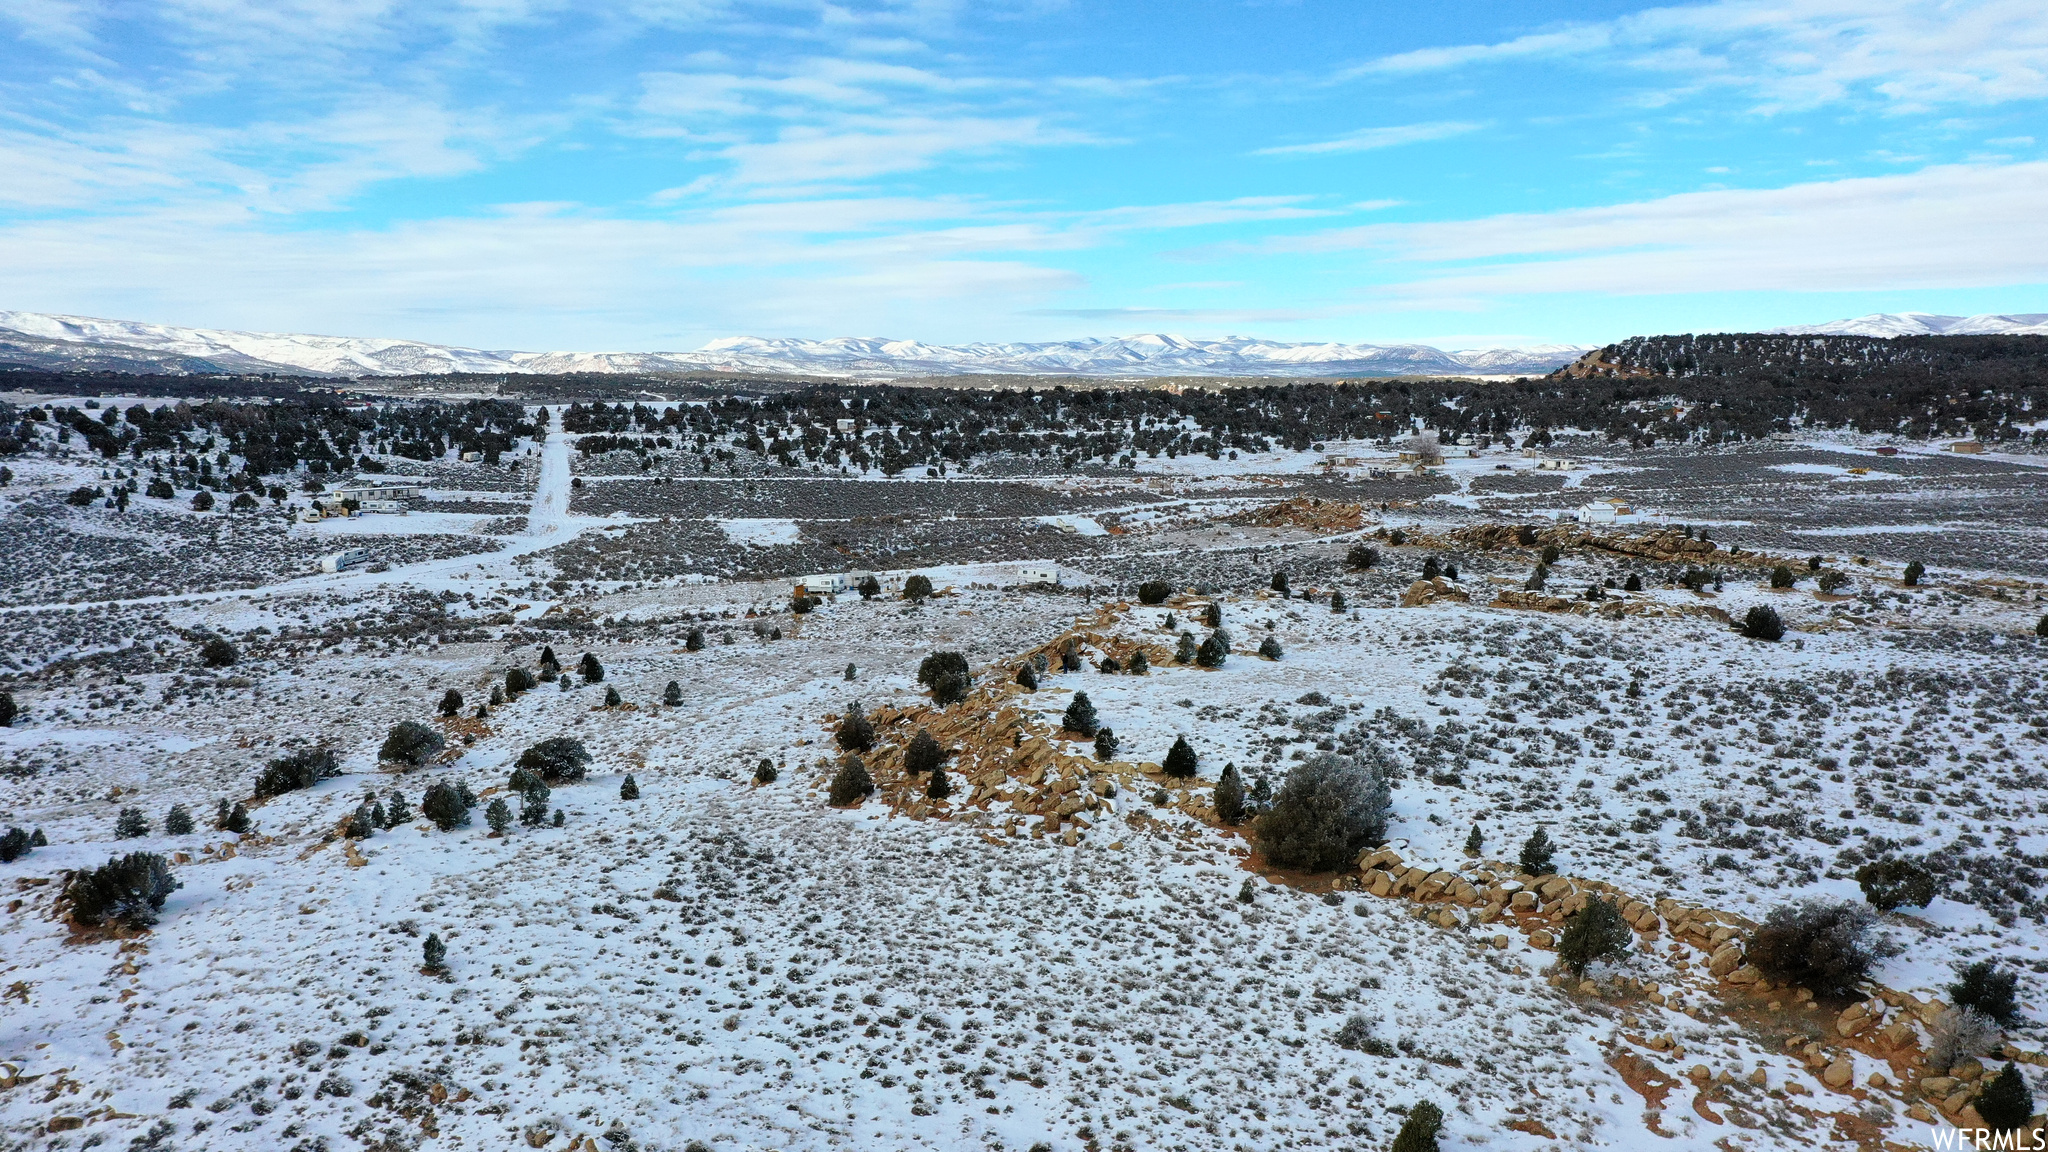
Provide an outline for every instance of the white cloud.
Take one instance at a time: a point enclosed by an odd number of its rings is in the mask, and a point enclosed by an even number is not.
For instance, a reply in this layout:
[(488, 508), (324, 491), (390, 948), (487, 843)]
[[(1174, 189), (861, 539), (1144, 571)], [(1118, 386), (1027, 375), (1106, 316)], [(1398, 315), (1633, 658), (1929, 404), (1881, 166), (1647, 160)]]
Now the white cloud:
[(1406, 125), (1365, 128), (1328, 140), (1310, 143), (1269, 147), (1256, 150), (1254, 155), (1312, 155), (1355, 152), (1450, 138), (1480, 130), (1484, 125), (1471, 122), (1433, 122)]
[(2038, 208), (2048, 201), (2048, 161), (1998, 166), (1945, 165), (1902, 175), (1835, 180), (1773, 189), (1696, 192), (1631, 204), (1445, 222), (1371, 225), (1267, 242), (1266, 250), (1292, 252), (1377, 251), (1393, 262), (1454, 266), (1409, 278), (1384, 293), (1427, 300), (1570, 292), (1633, 294), (1766, 290), (1851, 291), (1984, 287), (2048, 283), (2048, 218)]
[(1514, 60), (1547, 59), (1603, 70), (1619, 66), (1680, 76), (1691, 85), (1727, 88), (1752, 94), (1762, 110), (1811, 107), (1854, 98), (1876, 100), (1902, 112), (1951, 103), (1986, 105), (2048, 96), (2048, 26), (2037, 0), (1723, 0), (1717, 3), (1653, 9), (1494, 43), (1423, 49), (1371, 60), (1346, 75), (1405, 75)]

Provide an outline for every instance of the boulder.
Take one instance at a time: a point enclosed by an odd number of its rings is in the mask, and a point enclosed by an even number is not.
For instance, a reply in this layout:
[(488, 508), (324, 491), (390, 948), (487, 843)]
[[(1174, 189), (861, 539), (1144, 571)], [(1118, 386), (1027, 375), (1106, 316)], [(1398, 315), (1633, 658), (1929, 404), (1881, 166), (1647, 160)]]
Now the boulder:
[(1509, 905), (1516, 910), (1527, 911), (1533, 910), (1537, 907), (1538, 901), (1536, 895), (1532, 892), (1524, 890), (1513, 894)]
[(1419, 580), (1411, 584), (1401, 595), (1400, 601), (1401, 607), (1416, 607), (1440, 601), (1457, 602), (1469, 602), (1470, 596), (1465, 590), (1439, 576), (1430, 580)]
[(1530, 935), (1529, 940), (1531, 947), (1541, 950), (1551, 950), (1555, 948), (1554, 938), (1551, 932), (1544, 930), (1537, 930)]
[(1822, 1081), (1831, 1087), (1839, 1089), (1848, 1086), (1853, 1080), (1854, 1068), (1852, 1060), (1848, 1057), (1842, 1057), (1828, 1064), (1821, 1074)]
[(1708, 964), (1708, 972), (1714, 977), (1726, 977), (1742, 966), (1744, 956), (1741, 947), (1726, 943), (1720, 950), (1714, 953)]

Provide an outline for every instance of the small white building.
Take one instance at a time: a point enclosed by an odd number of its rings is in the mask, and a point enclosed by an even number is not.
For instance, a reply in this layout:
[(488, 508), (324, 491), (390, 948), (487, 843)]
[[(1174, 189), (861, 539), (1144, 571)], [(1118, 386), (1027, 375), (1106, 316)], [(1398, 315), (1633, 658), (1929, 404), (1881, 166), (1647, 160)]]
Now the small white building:
[(333, 488), (325, 494), (336, 500), (354, 499), (360, 502), (374, 499), (385, 500), (400, 500), (420, 496), (424, 490), (424, 485), (397, 482), (389, 483), (370, 483), (359, 481), (354, 483)]
[(390, 499), (365, 499), (360, 502), (359, 508), (361, 512), (403, 515), (407, 513), (407, 509), (401, 501)]
[(1060, 571), (1057, 566), (1045, 565), (1025, 566), (1019, 570), (1018, 583), (1026, 585), (1035, 584), (1057, 584), (1061, 582)]
[(1583, 504), (1577, 511), (1577, 520), (1584, 524), (1608, 524), (1632, 522), (1638, 517), (1632, 504), (1626, 501), (1610, 499)]
[(319, 560), (320, 571), (332, 573), (341, 572), (352, 566), (366, 562), (371, 558), (367, 548), (351, 548), (323, 556)]
[(1576, 467), (1575, 462), (1566, 458), (1544, 457), (1539, 459), (1536, 465), (1536, 469), (1542, 471), (1568, 471)]
[(836, 595), (849, 590), (857, 583), (849, 573), (824, 573), (802, 576), (797, 579), (793, 588), (793, 594), (804, 594), (818, 596)]
[(849, 433), (855, 430), (856, 422), (853, 418), (837, 418), (835, 422), (836, 431), (843, 433)]

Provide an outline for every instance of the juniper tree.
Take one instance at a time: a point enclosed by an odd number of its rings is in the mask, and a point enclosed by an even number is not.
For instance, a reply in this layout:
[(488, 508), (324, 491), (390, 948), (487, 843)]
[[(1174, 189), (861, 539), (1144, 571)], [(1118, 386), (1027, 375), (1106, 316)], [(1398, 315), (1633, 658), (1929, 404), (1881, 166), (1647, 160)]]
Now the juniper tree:
[(1223, 631), (1219, 628), (1208, 636), (1197, 649), (1195, 655), (1195, 664), (1205, 668), (1216, 668), (1225, 664), (1229, 651), (1228, 642)]
[(370, 810), (366, 805), (360, 804), (351, 813), (343, 825), (342, 836), (347, 839), (358, 840), (370, 838), (375, 830)]
[(1554, 870), (1553, 856), (1555, 850), (1546, 829), (1539, 827), (1525, 842), (1521, 849), (1518, 862), (1522, 873), (1532, 876), (1551, 875)]
[(231, 666), (237, 662), (239, 655), (234, 646), (224, 637), (215, 636), (208, 639), (202, 647), (200, 653), (202, 663), (209, 668)]
[(1480, 826), (1475, 823), (1472, 827), (1466, 839), (1464, 847), (1467, 854), (1476, 857), (1483, 853), (1484, 839)]
[(400, 722), (391, 729), (379, 752), (379, 760), (406, 764), (411, 767), (420, 767), (445, 747), (441, 733), (418, 721), (406, 720)]
[(1383, 841), (1391, 810), (1390, 788), (1380, 770), (1355, 758), (1323, 752), (1292, 767), (1269, 809), (1260, 816), (1253, 832), (1267, 858), (1279, 866), (1326, 872), (1351, 866), (1361, 848)]
[(1435, 1103), (1424, 1101), (1415, 1104), (1409, 1111), (1390, 1148), (1390, 1152), (1439, 1152), (1440, 1147), (1437, 1137), (1443, 1123), (1443, 1113)]
[(779, 771), (770, 759), (764, 757), (758, 763), (753, 774), (754, 783), (758, 785), (773, 784), (779, 777)]
[(916, 602), (920, 601), (933, 595), (934, 589), (930, 578), (922, 573), (910, 575), (905, 581), (902, 598)]
[(0, 728), (11, 727), (13, 720), (20, 714), (18, 706), (11, 692), (0, 691)]
[(470, 823), (469, 805), (465, 804), (455, 787), (444, 781), (428, 785), (422, 800), (421, 812), (444, 833)]
[(1935, 875), (1919, 862), (1901, 857), (1890, 857), (1866, 863), (1857, 869), (1854, 876), (1868, 903), (1882, 911), (1891, 911), (1903, 906), (1924, 907), (1935, 897), (1938, 883)]
[(1788, 566), (1780, 564), (1773, 568), (1769, 577), (1769, 585), (1774, 589), (1789, 589), (1795, 585), (1796, 577)]
[(191, 834), (194, 830), (194, 821), (187, 807), (182, 803), (174, 803), (167, 813), (164, 823), (165, 834), (169, 836), (182, 836)]
[(678, 681), (670, 680), (664, 689), (663, 700), (664, 705), (671, 707), (679, 706), (683, 701), (683, 694)]
[(545, 784), (580, 781), (586, 776), (591, 757), (581, 741), (572, 737), (552, 737), (530, 746), (520, 754), (515, 764), (533, 773)]
[(1258, 649), (1258, 654), (1262, 657), (1273, 660), (1280, 660), (1284, 654), (1282, 647), (1275, 636), (1270, 634), (1263, 638)]
[(422, 947), (423, 969), (429, 973), (439, 973), (445, 971), (446, 948), (437, 933), (430, 932)]
[(1774, 608), (1766, 605), (1757, 605), (1749, 609), (1740, 628), (1741, 634), (1748, 638), (1767, 641), (1781, 640), (1785, 632), (1782, 619)]
[(1123, 670), (1120, 662), (1112, 655), (1107, 655), (1098, 663), (1098, 670), (1105, 674), (1115, 674)]
[(124, 807), (119, 812), (114, 830), (115, 838), (137, 838), (147, 836), (151, 827), (150, 823), (139, 807)]
[(856, 701), (851, 704), (838, 726), (835, 738), (840, 750), (848, 752), (865, 752), (872, 748), (874, 736), (873, 725), (865, 716), (861, 702)]
[(685, 641), (685, 650), (692, 652), (701, 651), (705, 645), (705, 637), (701, 628), (691, 628), (687, 634)]
[(850, 662), (845, 668), (843, 678), (847, 682), (853, 682), (857, 680), (857, 668), (855, 664)]
[(874, 792), (874, 784), (859, 755), (847, 753), (829, 785), (828, 802), (834, 807), (845, 807), (858, 803)]
[(1240, 775), (1233, 762), (1228, 763), (1223, 771), (1214, 791), (1214, 804), (1218, 819), (1226, 825), (1235, 825), (1244, 818), (1244, 791)]
[(497, 684), (492, 684), (488, 699), (488, 705), (494, 707), (502, 705), (505, 699), (503, 687)]
[(632, 801), (640, 799), (640, 789), (633, 774), (629, 773), (624, 777), (620, 787), (620, 797), (622, 801)]
[(69, 872), (60, 895), (74, 923), (96, 927), (111, 921), (136, 930), (153, 925), (169, 894), (182, 886), (170, 870), (168, 862), (160, 854), (137, 852), (121, 857), (110, 857), (105, 865)]
[(1031, 663), (1026, 662), (1019, 668), (1014, 681), (1028, 691), (1034, 691), (1040, 686), (1037, 671)]
[(1222, 627), (1222, 611), (1219, 603), (1211, 602), (1205, 607), (1202, 617), (1204, 625), (1212, 629)]
[(463, 706), (463, 696), (458, 690), (450, 688), (444, 694), (439, 706), (439, 714), (445, 718), (452, 718), (458, 716)]
[(522, 800), (519, 818), (522, 825), (531, 828), (538, 828), (546, 824), (549, 814), (551, 790), (536, 777), (529, 781), (525, 787), (519, 790)]
[(1561, 557), (1561, 548), (1553, 543), (1544, 547), (1540, 558), (1543, 565), (1555, 565)]
[(1626, 956), (1633, 941), (1633, 933), (1614, 902), (1605, 896), (1592, 895), (1580, 910), (1568, 918), (1557, 945), (1561, 962), (1576, 976), (1582, 978), (1587, 968), (1594, 962)]
[(1425, 558), (1421, 571), (1421, 580), (1433, 580), (1439, 578), (1442, 574), (1442, 567), (1437, 557), (1432, 555)]
[(369, 816), (372, 827), (382, 830), (394, 826), (383, 803), (373, 799), (369, 808)]
[(607, 685), (603, 706), (610, 708), (620, 706), (624, 701), (615, 686)]
[(1289, 580), (1286, 571), (1274, 571), (1270, 583), (1270, 589), (1286, 598), (1290, 593)]
[(1458, 569), (1455, 562), (1446, 562), (1443, 573), (1444, 578), (1454, 582), (1459, 580), (1459, 576)]
[(1235, 898), (1237, 902), (1248, 905), (1254, 903), (1256, 896), (1256, 890), (1254, 880), (1250, 877), (1245, 877)]
[(1149, 674), (1149, 657), (1147, 651), (1141, 647), (1134, 650), (1130, 658), (1127, 670), (1129, 674), (1142, 676)]
[(920, 728), (906, 748), (904, 759), (905, 771), (914, 777), (940, 768), (946, 757), (945, 751), (925, 728)]
[(1168, 777), (1182, 779), (1192, 778), (1196, 775), (1198, 757), (1183, 735), (1177, 735), (1163, 762), (1163, 771)]
[(1378, 566), (1380, 559), (1377, 549), (1365, 544), (1353, 544), (1346, 554), (1346, 566), (1355, 569), (1367, 569)]
[(1990, 1081), (1974, 1101), (1978, 1114), (1988, 1128), (2001, 1133), (2023, 1131), (2028, 1127), (2034, 1114), (2032, 1092), (2017, 1063), (2012, 1061)]
[(507, 670), (504, 683), (504, 691), (507, 696), (513, 697), (537, 687), (537, 681), (533, 675), (524, 668), (515, 667)]
[(942, 764), (933, 766), (932, 774), (927, 786), (926, 793), (928, 798), (934, 800), (942, 800), (948, 798), (953, 792), (952, 786)]
[(270, 761), (255, 780), (253, 794), (257, 797), (270, 797), (311, 787), (318, 782), (341, 775), (338, 759), (332, 750), (324, 747), (295, 750)]
[(387, 822), (385, 828), (394, 828), (411, 822), (414, 817), (408, 802), (402, 793), (395, 790), (389, 794), (389, 801), (386, 811)]
[(27, 831), (17, 826), (8, 828), (4, 834), (0, 834), (0, 863), (10, 863), (31, 852), (31, 834)]
[(1346, 610), (1346, 599), (1340, 590), (1332, 592), (1330, 604), (1330, 608), (1333, 614), (1340, 614)]
[(1810, 897), (1773, 908), (1750, 936), (1746, 950), (1749, 962), (1778, 984), (1805, 986), (1821, 997), (1850, 996), (1879, 960), (1896, 949), (1876, 933), (1877, 916), (1867, 905)]
[(1634, 573), (1630, 573), (1622, 586), (1624, 590), (1630, 592), (1639, 592), (1643, 590), (1642, 580), (1639, 574)]
[(594, 683), (603, 681), (605, 676), (604, 668), (598, 658), (593, 653), (585, 652), (579, 663), (579, 674), (586, 683)]
[(217, 825), (222, 830), (239, 835), (248, 834), (252, 827), (246, 806), (243, 802), (237, 801), (230, 808), (228, 800), (221, 799), (217, 816)]
[[(2048, 638), (2048, 615), (2044, 615), (2037, 623), (2034, 630), (2036, 636)], [(12, 716), (8, 710), (11, 706), (11, 698), (4, 705), (0, 705), (0, 716)], [(6, 726), (6, 719), (0, 719), (0, 727)]]
[(551, 645), (545, 645), (538, 661), (538, 666), (549, 673), (558, 674), (561, 670), (561, 665)]
[(1917, 586), (1925, 575), (1925, 566), (1919, 560), (1914, 560), (1905, 567), (1902, 583), (1907, 586)]
[(880, 583), (874, 575), (869, 574), (860, 581), (857, 587), (858, 592), (863, 600), (870, 600), (881, 593)]
[(1159, 605), (1171, 596), (1171, 585), (1165, 581), (1148, 581), (1140, 584), (1138, 590), (1139, 602), (1146, 605)]
[(1092, 737), (1101, 726), (1096, 711), (1085, 692), (1076, 692), (1063, 716), (1061, 729), (1086, 737)]
[(2016, 997), (2017, 974), (2012, 970), (2000, 968), (1993, 960), (1978, 960), (1956, 969), (1957, 979), (1948, 986), (1950, 1003), (1958, 1007), (1969, 1007), (2002, 1025), (2010, 1027), (2018, 1023), (2019, 1015)]
[(1101, 727), (1096, 734), (1094, 744), (1094, 751), (1097, 759), (1105, 762), (1113, 760), (1120, 746), (1120, 742), (1110, 727)]
[(1547, 565), (1539, 563), (1525, 583), (1525, 590), (1540, 591), (1544, 589), (1549, 575), (1549, 570)]

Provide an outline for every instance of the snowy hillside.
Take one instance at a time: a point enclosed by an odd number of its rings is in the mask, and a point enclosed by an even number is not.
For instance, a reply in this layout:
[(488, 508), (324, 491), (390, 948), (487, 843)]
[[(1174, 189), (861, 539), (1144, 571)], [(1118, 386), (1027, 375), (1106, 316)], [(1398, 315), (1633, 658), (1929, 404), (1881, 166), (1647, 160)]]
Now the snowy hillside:
[(1910, 312), (1895, 314), (1881, 313), (1811, 325), (1783, 327), (1769, 330), (1774, 333), (1798, 335), (1855, 335), (1885, 337), (1912, 335), (2048, 335), (2048, 313), (2014, 314), (1983, 314), (1966, 317)]
[(662, 372), (724, 370), (890, 376), (1002, 373), (1138, 376), (1186, 375), (1326, 377), (1339, 375), (1544, 373), (1572, 360), (1587, 348), (1567, 345), (1445, 351), (1422, 344), (1283, 343), (1239, 336), (1203, 341), (1162, 334), (1040, 343), (977, 343), (954, 347), (880, 338), (841, 337), (822, 341), (744, 337), (721, 338), (694, 352), (546, 352), (490, 351), (401, 340), (226, 331), (0, 310), (0, 361), (42, 368), (176, 373), (267, 372), (337, 376), (490, 373)]

